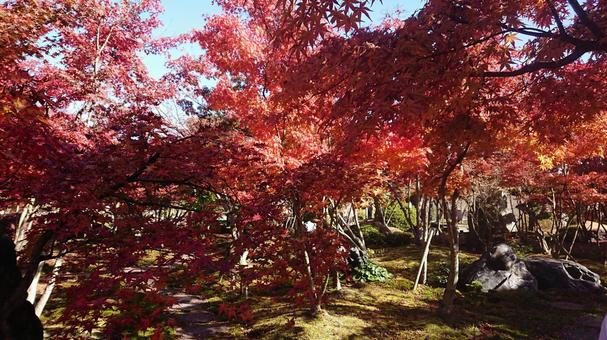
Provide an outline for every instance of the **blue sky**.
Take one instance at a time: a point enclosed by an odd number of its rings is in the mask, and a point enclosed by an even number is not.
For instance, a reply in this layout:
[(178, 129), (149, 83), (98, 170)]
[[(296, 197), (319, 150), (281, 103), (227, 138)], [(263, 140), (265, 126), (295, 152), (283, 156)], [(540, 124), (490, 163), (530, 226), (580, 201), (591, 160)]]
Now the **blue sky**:
[[(155, 31), (155, 36), (159, 37), (164, 36), (175, 36), (203, 26), (204, 22), (204, 16), (210, 16), (220, 12), (220, 8), (214, 4), (212, 0), (162, 0), (165, 11), (160, 17), (164, 26)], [(384, 16), (398, 9), (402, 10), (407, 17), (422, 6), (424, 0), (383, 0), (383, 3), (377, 2), (372, 8), (371, 23), (379, 23)], [(166, 69), (164, 66), (165, 61), (163, 57), (159, 56), (145, 56), (144, 60), (150, 71), (153, 76), (158, 77), (162, 75)], [(177, 56), (182, 53), (197, 53), (196, 47), (190, 46), (186, 46), (172, 53)]]

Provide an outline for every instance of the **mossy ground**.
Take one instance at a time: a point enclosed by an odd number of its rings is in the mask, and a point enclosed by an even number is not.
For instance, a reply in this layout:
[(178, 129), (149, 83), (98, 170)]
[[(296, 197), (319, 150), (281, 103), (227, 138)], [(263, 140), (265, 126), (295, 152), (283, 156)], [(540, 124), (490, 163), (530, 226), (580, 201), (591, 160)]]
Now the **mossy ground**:
[[(582, 338), (597, 333), (596, 324), (607, 311), (607, 299), (603, 297), (541, 292), (530, 294), (519, 293), (495, 294), (466, 293), (458, 295), (454, 315), (447, 317), (441, 316), (438, 310), (443, 288), (432, 286), (435, 277), (441, 275), (449, 253), (446, 248), (434, 247), (431, 251), (428, 277), (429, 285), (420, 287), (416, 292), (411, 290), (416, 273), (420, 254), (419, 248), (412, 246), (394, 248), (377, 249), (373, 257), (375, 262), (387, 268), (393, 275), (392, 279), (379, 283), (346, 285), (341, 293), (332, 292), (322, 314), (311, 318), (304, 309), (295, 309), (284, 296), (254, 296), (250, 300), (254, 313), (254, 321), (251, 325), (232, 328), (232, 337), (243, 338), (356, 339), (374, 338), (379, 339), (467, 339), (471, 338), (512, 339), (528, 338), (533, 339)], [(606, 280), (607, 269), (598, 263), (585, 262)], [(464, 264), (476, 259), (478, 255), (463, 253), (461, 259)]]
[[(540, 292), (532, 294), (515, 293), (501, 294), (485, 294), (470, 292), (457, 295), (455, 312), (449, 317), (441, 316), (438, 310), (443, 290), (439, 285), (445, 274), (448, 252), (447, 248), (435, 247), (431, 249), (429, 260), (428, 285), (422, 286), (416, 291), (412, 291), (413, 281), (417, 272), (421, 249), (411, 245), (397, 248), (374, 249), (372, 260), (390, 271), (392, 278), (384, 282), (362, 284), (358, 283), (345, 284), (341, 292), (330, 292), (324, 311), (315, 317), (310, 317), (305, 308), (295, 308), (285, 290), (261, 293), (251, 288), (251, 297), (249, 301), (253, 314), (253, 321), (246, 325), (221, 322), (223, 333), (217, 336), (224, 338), (305, 339), (487, 339), (596, 339), (597, 325), (607, 310), (607, 298), (603, 296)], [(210, 291), (205, 295), (214, 295), (200, 307), (215, 313), (222, 301), (235, 302), (232, 294), (218, 294)], [(48, 327), (61, 311), (59, 293), (45, 314), (44, 321)], [(580, 261), (601, 275), (603, 281), (607, 281), (607, 267), (597, 262)], [(462, 253), (460, 261), (464, 264), (474, 261), (479, 255)], [(179, 332), (174, 338), (181, 338)]]

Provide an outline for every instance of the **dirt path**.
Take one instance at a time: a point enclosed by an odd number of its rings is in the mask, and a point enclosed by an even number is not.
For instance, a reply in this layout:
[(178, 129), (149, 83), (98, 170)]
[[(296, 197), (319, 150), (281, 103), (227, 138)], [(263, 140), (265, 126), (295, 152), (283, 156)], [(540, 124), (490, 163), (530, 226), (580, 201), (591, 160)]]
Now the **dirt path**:
[(171, 313), (177, 322), (178, 326), (176, 338), (185, 340), (215, 338), (225, 338), (230, 336), (226, 322), (221, 321), (212, 313), (207, 311), (203, 300), (196, 296), (183, 293), (176, 293), (173, 297), (177, 299), (177, 303), (170, 308)]

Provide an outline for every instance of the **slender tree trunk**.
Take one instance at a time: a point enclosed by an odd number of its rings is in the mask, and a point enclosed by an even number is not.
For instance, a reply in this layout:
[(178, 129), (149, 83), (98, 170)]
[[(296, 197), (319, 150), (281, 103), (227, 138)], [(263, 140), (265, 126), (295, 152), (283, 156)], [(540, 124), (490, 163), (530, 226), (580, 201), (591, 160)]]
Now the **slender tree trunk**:
[[(419, 283), (422, 272), (427, 272), (427, 261), (430, 247), (433, 235), (434, 235), (434, 230), (430, 230), (429, 233), (426, 243), (418, 272), (416, 278), (414, 285), (413, 290), (416, 290)], [(425, 278), (423, 281), (424, 285), (425, 283)]]
[(442, 203), (443, 207), (443, 211), (447, 224), (450, 246), (450, 269), (447, 283), (442, 300), (441, 311), (448, 315), (452, 313), (459, 274), (459, 234), (457, 226), (457, 209), (456, 204), (459, 197), (459, 190), (456, 189), (451, 196), (451, 208), (450, 212), (446, 198), (447, 190), (447, 184), (449, 177), (453, 171), (464, 159), (469, 149), (470, 144), (466, 144), (463, 149), (457, 153), (456, 158), (452, 164), (448, 162), (442, 176), (438, 191), (439, 195), (439, 199)]
[(359, 239), (361, 240), (361, 244), (365, 253), (367, 252), (366, 243), (364, 239), (364, 236), (361, 229), (359, 220), (358, 216), (356, 212), (356, 207), (353, 201), (351, 203), (351, 208), (353, 212), (354, 216), (355, 227), (358, 234)]
[(57, 279), (59, 275), (60, 269), (63, 263), (63, 257), (61, 257), (56, 260), (52, 271), (52, 275), (50, 280), (39, 300), (35, 306), (35, 314), (40, 317), (53, 291), (56, 284)]
[(249, 298), (249, 294), (248, 283), (246, 282), (244, 272), (248, 266), (248, 255), (249, 251), (245, 250), (241, 255), (239, 260), (240, 276), (240, 295), (245, 298), (243, 299), (247, 299)]
[(26, 236), (27, 232), (31, 229), (32, 225), (31, 217), (33, 213), (35, 213), (38, 208), (31, 203), (27, 203), (29, 204), (25, 205), (20, 215), (15, 231), (15, 236), (14, 240), (16, 253), (20, 253), (24, 249), (27, 243)]
[(307, 249), (303, 249), (306, 272), (308, 277), (310, 290), (313, 298), (313, 304), (311, 307), (311, 313), (314, 315), (322, 310), (321, 305), (321, 300), (317, 292), (314, 277), (312, 272), (310, 260), (309, 255)]
[(35, 303), (38, 285), (39, 281), (44, 265), (44, 261), (41, 261), (38, 266), (37, 270), (27, 291), (28, 295), (27, 299), (32, 305)]
[(297, 235), (302, 242), (302, 251), (304, 259), (304, 267), (308, 279), (309, 287), (313, 302), (311, 308), (311, 313), (315, 315), (322, 310), (321, 305), (321, 299), (317, 291), (314, 276), (312, 270), (311, 263), (307, 247), (306, 235), (307, 231), (303, 222), (301, 214), (302, 207), (298, 197), (295, 197), (293, 201), (293, 210), (295, 218)]
[(342, 289), (341, 281), (340, 280), (339, 273), (338, 271), (334, 271), (334, 289), (337, 291), (341, 291)]
[(374, 218), (374, 222), (376, 226), (382, 233), (386, 234), (390, 234), (391, 230), (387, 227), (383, 210), (379, 196), (375, 195), (373, 197), (374, 210), (375, 210)]
[(458, 196), (457, 189), (451, 198), (451, 209), (450, 214), (446, 213), (449, 211), (447, 205), (446, 199), (443, 198), (443, 208), (447, 222), (448, 232), (450, 244), (450, 252), (449, 256), (450, 262), (448, 281), (443, 296), (441, 309), (443, 313), (448, 315), (452, 313), (459, 274), (459, 233), (457, 228), (456, 211), (456, 203)]

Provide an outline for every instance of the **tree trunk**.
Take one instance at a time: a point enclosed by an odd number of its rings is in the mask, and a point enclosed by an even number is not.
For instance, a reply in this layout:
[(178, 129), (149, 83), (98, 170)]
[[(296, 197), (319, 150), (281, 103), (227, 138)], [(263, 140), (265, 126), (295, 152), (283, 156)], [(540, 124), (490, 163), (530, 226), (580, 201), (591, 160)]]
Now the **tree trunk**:
[(245, 250), (241, 255), (239, 260), (239, 264), (240, 274), (239, 272), (240, 280), (240, 295), (245, 298), (243, 299), (248, 299), (249, 297), (248, 283), (246, 282), (244, 272), (248, 266), (248, 255), (249, 251)]
[(44, 265), (44, 261), (41, 261), (38, 266), (36, 273), (27, 291), (28, 296), (27, 299), (32, 305), (35, 303), (38, 285), (39, 281)]
[[(413, 288), (413, 290), (416, 290), (419, 283), (422, 272), (427, 272), (427, 260), (432, 239), (434, 232), (434, 230), (430, 230), (429, 233), (420, 265), (416, 278)], [(425, 283), (425, 278), (423, 281), (424, 285)]]
[(311, 311), (312, 315), (316, 315), (321, 309), (321, 299), (316, 288), (315, 280), (312, 272), (311, 263), (307, 247), (306, 235), (307, 231), (303, 222), (301, 214), (302, 207), (298, 197), (296, 196), (293, 201), (293, 210), (296, 226), (296, 235), (301, 241), (302, 251), (304, 258), (304, 266), (305, 272), (308, 278), (309, 289), (312, 296), (312, 302)]
[(443, 208), (447, 222), (448, 232), (450, 247), (450, 252), (449, 256), (450, 262), (448, 281), (443, 296), (441, 310), (444, 314), (448, 315), (452, 313), (459, 273), (459, 234), (457, 226), (456, 212), (456, 202), (458, 197), (458, 193), (456, 189), (451, 198), (451, 209), (449, 212), (446, 200), (447, 199), (443, 198)]
[(381, 204), (381, 200), (380, 200), (379, 196), (375, 195), (373, 197), (374, 211), (375, 209), (374, 218), (374, 223), (379, 230), (380, 231), (385, 234), (389, 234), (392, 232), (391, 231), (387, 226), (385, 222), (385, 218)]
[(338, 271), (334, 271), (334, 289), (337, 291), (341, 291), (342, 289), (342, 287), (341, 282), (339, 277), (339, 273)]
[(450, 247), (450, 268), (447, 285), (445, 289), (442, 301), (441, 311), (448, 315), (452, 313), (459, 273), (459, 233), (457, 227), (457, 209), (456, 204), (459, 197), (459, 191), (456, 189), (451, 196), (451, 211), (448, 210), (448, 204), (446, 199), (448, 178), (453, 171), (464, 159), (469, 149), (470, 144), (466, 144), (462, 150), (458, 152), (455, 161), (452, 163), (447, 162), (447, 165), (443, 173), (439, 187), (439, 199), (442, 203), (443, 207), (443, 211), (447, 224)]
[(39, 300), (35, 306), (35, 312), (36, 316), (40, 317), (53, 291), (56, 284), (57, 279), (59, 275), (60, 269), (63, 263), (63, 257), (61, 257), (56, 260), (52, 271), (52, 275), (50, 280)]

